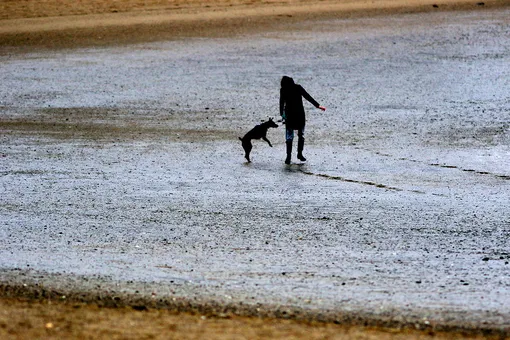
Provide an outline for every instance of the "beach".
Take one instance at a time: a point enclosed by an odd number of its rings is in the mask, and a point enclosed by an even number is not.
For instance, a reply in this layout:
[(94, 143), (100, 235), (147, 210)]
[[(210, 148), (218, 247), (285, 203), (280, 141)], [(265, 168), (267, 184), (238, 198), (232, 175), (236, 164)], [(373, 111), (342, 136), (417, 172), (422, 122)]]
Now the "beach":
[(429, 0), (342, 0), (338, 1), (276, 0), (260, 1), (242, 0), (188, 1), (171, 0), (167, 1), (142, 1), (136, 0), (119, 2), (104, 0), (83, 2), (50, 0), (43, 1), (5, 1), (1, 2), (0, 42), (1, 46), (28, 46), (54, 48), (65, 48), (80, 46), (104, 46), (131, 43), (158, 41), (181, 37), (222, 37), (270, 29), (286, 29), (287, 25), (304, 20), (358, 17), (402, 13), (442, 11), (470, 10), (507, 7), (508, 2), (499, 0), (492, 0), (481, 2), (462, 0), (444, 0), (440, 2)]
[[(362, 338), (507, 338), (510, 331), (510, 257), (508, 204), (510, 139), (508, 1), (130, 1), (48, 1), (0, 2), (0, 98), (1, 162), (0, 289), (1, 295), (0, 336), (10, 338), (206, 338)], [(292, 75), (327, 110), (323, 113), (306, 102), (307, 119), (305, 153), (309, 160), (285, 165), (283, 124), (267, 133), (273, 147), (255, 140), (251, 163), (246, 163), (238, 137), (269, 117), (279, 120), (278, 97), (281, 75)]]

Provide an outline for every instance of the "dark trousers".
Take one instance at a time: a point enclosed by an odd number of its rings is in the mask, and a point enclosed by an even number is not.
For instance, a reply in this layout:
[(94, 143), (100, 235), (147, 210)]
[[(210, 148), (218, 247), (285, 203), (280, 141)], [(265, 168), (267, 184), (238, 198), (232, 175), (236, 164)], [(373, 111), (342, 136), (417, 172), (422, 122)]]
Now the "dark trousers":
[[(286, 134), (285, 132), (286, 140), (287, 141), (288, 141), (292, 142), (294, 138), (294, 129), (292, 129), (286, 128)], [(305, 128), (303, 125), (303, 127), (299, 129), (295, 129), (298, 131), (298, 138), (299, 140), (304, 139), (304, 136)]]

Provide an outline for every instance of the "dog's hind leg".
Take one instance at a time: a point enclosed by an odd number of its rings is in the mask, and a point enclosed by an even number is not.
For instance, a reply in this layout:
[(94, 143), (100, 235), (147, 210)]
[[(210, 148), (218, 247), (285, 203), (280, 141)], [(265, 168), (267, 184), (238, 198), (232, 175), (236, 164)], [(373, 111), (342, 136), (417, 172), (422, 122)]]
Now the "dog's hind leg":
[(250, 157), (250, 153), (252, 149), (252, 145), (250, 141), (246, 142), (243, 141), (242, 145), (244, 150), (245, 150), (245, 157), (248, 162), (251, 162)]

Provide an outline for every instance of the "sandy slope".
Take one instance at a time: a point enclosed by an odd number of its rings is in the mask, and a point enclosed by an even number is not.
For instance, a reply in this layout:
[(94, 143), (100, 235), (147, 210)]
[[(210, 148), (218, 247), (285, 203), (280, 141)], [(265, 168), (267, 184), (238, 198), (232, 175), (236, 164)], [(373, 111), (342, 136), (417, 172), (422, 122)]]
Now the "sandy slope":
[[(148, 309), (140, 307), (101, 308), (93, 304), (47, 301), (37, 302), (15, 299), (0, 299), (0, 336), (4, 339), (110, 339), (114, 338), (129, 339), (206, 339), (214, 340), (235, 339), (329, 339), (343, 340), (350, 339), (368, 340), (401, 339), (405, 340), (432, 339), (441, 340), (462, 338), (466, 334), (461, 332), (423, 332), (411, 329), (378, 329), (370, 327), (358, 327), (337, 325), (328, 323), (305, 322), (277, 319), (250, 318), (225, 315), (219, 318), (199, 314), (177, 313), (165, 310)], [(484, 336), (480, 334), (471, 334), (470, 339), (481, 339), (498, 338)]]
[(238, 0), (190, 1), (151, 1), (133, 0), (121, 2), (104, 0), (82, 2), (49, 0), (45, 1), (0, 1), (0, 46), (41, 46), (53, 48), (61, 48), (86, 45), (105, 45), (164, 40), (178, 37), (195, 36), (223, 36), (270, 28), (284, 28), (287, 23), (304, 19), (349, 17), (353, 16), (382, 15), (391, 13), (404, 12), (492, 8), (498, 6), (509, 6), (510, 0), (491, 0), (483, 2), (472, 0), (378, 0), (374, 1), (362, 0), (319, 1), (289, 0), (274, 0), (260, 1)]

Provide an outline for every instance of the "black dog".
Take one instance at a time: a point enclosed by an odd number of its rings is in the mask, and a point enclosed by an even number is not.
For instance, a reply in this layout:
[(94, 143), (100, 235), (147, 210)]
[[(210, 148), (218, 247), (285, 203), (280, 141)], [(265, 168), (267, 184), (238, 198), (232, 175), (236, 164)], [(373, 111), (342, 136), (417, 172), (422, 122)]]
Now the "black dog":
[(246, 134), (243, 138), (238, 137), (242, 142), (242, 146), (245, 151), (245, 157), (249, 163), (251, 162), (250, 157), (250, 153), (252, 149), (252, 145), (251, 140), (254, 139), (262, 139), (268, 143), (271, 148), (272, 146), (270, 142), (266, 137), (268, 128), (276, 128), (279, 126), (273, 121), (271, 117), (269, 120), (263, 123), (256, 126)]

